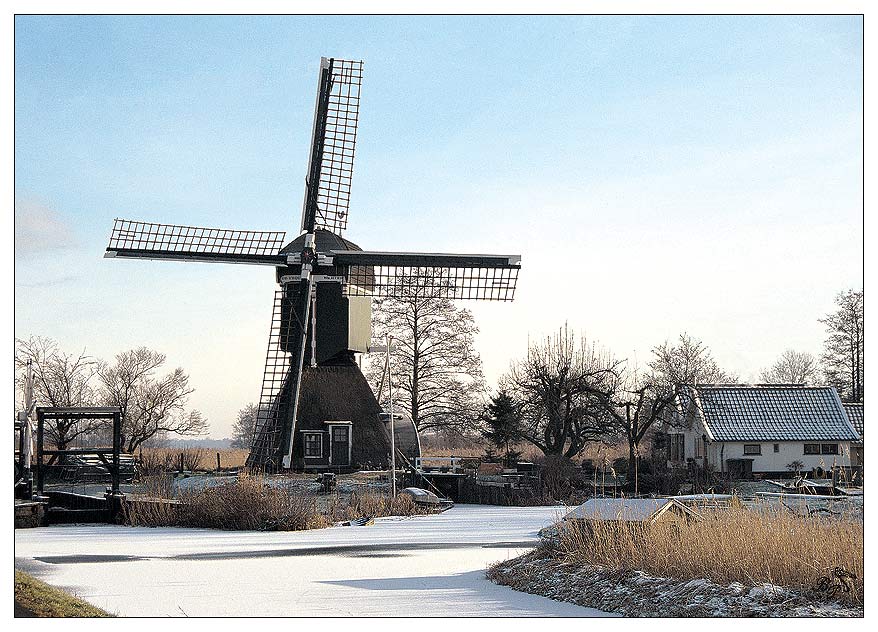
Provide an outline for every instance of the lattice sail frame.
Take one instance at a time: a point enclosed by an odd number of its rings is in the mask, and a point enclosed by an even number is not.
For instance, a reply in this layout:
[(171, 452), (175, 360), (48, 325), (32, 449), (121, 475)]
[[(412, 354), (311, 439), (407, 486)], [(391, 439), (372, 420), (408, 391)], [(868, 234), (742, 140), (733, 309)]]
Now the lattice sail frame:
[(381, 298), (407, 298), (415, 296), (440, 299), (467, 300), (513, 301), (520, 266), (490, 267), (452, 267), (388, 265), (368, 266), (353, 265), (349, 269), (345, 293), (351, 296), (371, 296)]
[(276, 255), (284, 245), (286, 233), (282, 231), (255, 231), (209, 228), (135, 221), (115, 218), (108, 247), (108, 251), (138, 251), (170, 254), (177, 253), (184, 255), (234, 255), (265, 256)]
[(331, 72), (317, 199), (316, 226), (338, 233), (347, 228), (348, 215), (359, 114), (360, 93), (363, 69), (363, 61), (332, 59), (330, 68)]
[(284, 290), (275, 291), (271, 325), (261, 392), (250, 450), (246, 463), (247, 467), (263, 470), (273, 470), (279, 467), (279, 453), (284, 425), (284, 420), (289, 404), (286, 391), (289, 387), (291, 360), (290, 354), (284, 350), (289, 344), (288, 338), (294, 328), (282, 322), (283, 312)]

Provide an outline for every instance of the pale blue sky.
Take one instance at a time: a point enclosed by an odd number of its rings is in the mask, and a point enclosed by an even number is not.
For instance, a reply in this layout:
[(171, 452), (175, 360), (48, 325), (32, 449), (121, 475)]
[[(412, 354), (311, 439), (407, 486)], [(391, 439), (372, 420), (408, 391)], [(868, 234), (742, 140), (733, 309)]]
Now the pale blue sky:
[(515, 304), (473, 305), (482, 331), (477, 341), (491, 381), (525, 351), (527, 338), (546, 334), (566, 321), (624, 357), (647, 361), (650, 347), (685, 330), (709, 343), (722, 364), (749, 380), (787, 347), (818, 353), (824, 333), (817, 319), (831, 309), (835, 292), (862, 284), (862, 20), (858, 17), (17, 17), (15, 42), (16, 336), (45, 335), (102, 357), (145, 343), (189, 371), (197, 391), (191, 402), (208, 415), (214, 436), (226, 435), (238, 408), (258, 398), (274, 284), (272, 271), (260, 267), (102, 260), (113, 217), (224, 227), (296, 231), (299, 220), (319, 56), (364, 59), (365, 76), (348, 237), (367, 249), (520, 253), (524, 263)]

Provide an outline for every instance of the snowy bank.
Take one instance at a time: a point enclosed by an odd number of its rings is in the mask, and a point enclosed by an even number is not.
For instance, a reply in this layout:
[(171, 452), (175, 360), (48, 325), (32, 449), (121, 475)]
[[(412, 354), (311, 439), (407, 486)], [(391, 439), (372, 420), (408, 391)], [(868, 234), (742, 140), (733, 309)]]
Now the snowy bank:
[(650, 576), (639, 571), (620, 571), (566, 562), (553, 556), (545, 546), (519, 557), (501, 562), (490, 568), (486, 574), (493, 582), (527, 593), (604, 611), (639, 617), (863, 617), (863, 609), (834, 602), (815, 601), (805, 594), (770, 584), (748, 587), (736, 582), (725, 586), (703, 579), (685, 581)]

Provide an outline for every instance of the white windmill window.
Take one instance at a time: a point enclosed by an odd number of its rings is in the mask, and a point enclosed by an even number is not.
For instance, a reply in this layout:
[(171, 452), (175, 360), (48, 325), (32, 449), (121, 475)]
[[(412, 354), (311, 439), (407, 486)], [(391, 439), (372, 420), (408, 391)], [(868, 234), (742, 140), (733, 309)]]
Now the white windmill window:
[(304, 454), (305, 458), (322, 458), (323, 447), (322, 432), (303, 432), (304, 444)]

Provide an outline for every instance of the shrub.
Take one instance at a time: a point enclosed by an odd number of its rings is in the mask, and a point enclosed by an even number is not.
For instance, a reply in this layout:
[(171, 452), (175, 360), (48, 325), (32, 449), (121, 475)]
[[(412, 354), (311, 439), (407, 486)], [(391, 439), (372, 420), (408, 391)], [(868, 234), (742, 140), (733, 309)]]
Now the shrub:
[(203, 448), (195, 447), (187, 447), (180, 451), (180, 456), (178, 457), (182, 463), (183, 469), (187, 471), (196, 471), (201, 469), (203, 459), (207, 452)]
[(581, 468), (577, 468), (571, 460), (558, 456), (545, 456), (543, 467), (540, 474), (542, 484), (545, 489), (546, 494), (557, 500), (568, 499), (575, 489), (582, 489), (586, 487), (587, 482)]
[(149, 449), (145, 450), (141, 450), (138, 457), (138, 472), (141, 477), (151, 477), (174, 469), (174, 453), (169, 450), (161, 449)]
[(266, 485), (261, 477), (242, 475), (234, 482), (185, 492), (181, 495), (180, 524), (184, 526), (211, 528), (227, 530), (298, 530), (325, 527), (329, 524), (325, 517), (317, 511), (316, 497), (294, 493), (288, 489)]

